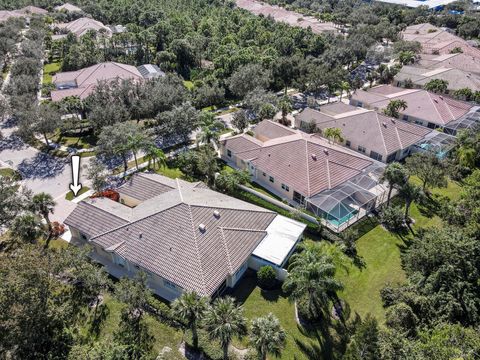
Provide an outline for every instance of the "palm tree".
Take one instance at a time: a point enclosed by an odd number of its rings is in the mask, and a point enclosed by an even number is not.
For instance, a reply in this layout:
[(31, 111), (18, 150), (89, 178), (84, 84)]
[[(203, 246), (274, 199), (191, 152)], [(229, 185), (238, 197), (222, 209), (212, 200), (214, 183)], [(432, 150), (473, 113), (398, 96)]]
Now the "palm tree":
[(224, 125), (221, 121), (217, 120), (213, 114), (209, 112), (202, 112), (199, 121), (200, 131), (197, 136), (197, 146), (202, 143), (207, 144), (211, 142), (217, 143), (220, 137), (219, 130), (223, 129)]
[(347, 97), (351, 96), (350, 95), (350, 84), (346, 81), (342, 81), (340, 84), (340, 101), (342, 100), (342, 96), (344, 91), (347, 93)]
[(144, 152), (145, 152), (145, 156), (144, 156), (148, 161), (148, 168), (150, 168), (151, 161), (153, 164), (153, 168), (155, 171), (156, 166), (159, 168), (165, 168), (167, 165), (167, 158), (164, 152), (160, 149), (154, 144), (149, 144), (149, 145), (145, 147)]
[(10, 236), (16, 239), (22, 240), (23, 242), (27, 242), (34, 243), (40, 234), (41, 223), (39, 222), (38, 217), (31, 213), (26, 213), (22, 215), (15, 218), (12, 224), (10, 231)]
[(128, 150), (132, 151), (134, 158), (137, 171), (139, 169), (138, 164), (137, 153), (145, 147), (145, 144), (147, 140), (145, 135), (142, 133), (135, 133), (127, 136), (127, 146)]
[(402, 186), (408, 179), (408, 173), (404, 166), (397, 162), (393, 162), (386, 167), (381, 179), (382, 182), (388, 182), (389, 188), (387, 198), (387, 208), (390, 203), (391, 195), (392, 191), (395, 186)]
[(208, 302), (207, 298), (198, 296), (194, 291), (188, 291), (184, 293), (172, 303), (172, 311), (175, 317), (184, 323), (192, 331), (192, 340), (194, 349), (198, 349), (198, 335), (197, 330), (199, 322), (202, 320), (208, 308)]
[(409, 210), (412, 203), (419, 200), (423, 194), (422, 188), (408, 181), (399, 189), (399, 196), (404, 199), (405, 203), (405, 211), (404, 218), (407, 224), (409, 223), (408, 218), (409, 220)]
[(408, 105), (406, 101), (404, 100), (396, 99), (398, 100), (391, 100), (387, 106), (383, 111), (385, 115), (395, 118), (398, 118), (400, 109), (402, 110), (402, 111), (406, 109)]
[(333, 263), (332, 258), (314, 250), (307, 249), (292, 256), (289, 268), (289, 275), (283, 285), (284, 291), (289, 294), (290, 300), (296, 301), (306, 299), (308, 304), (308, 310), (313, 318), (317, 318), (324, 313), (329, 301), (336, 299), (336, 292), (343, 289), (343, 285), (335, 279), (335, 267)]
[(255, 348), (261, 360), (266, 360), (267, 354), (269, 353), (279, 357), (286, 342), (286, 333), (280, 324), (278, 319), (271, 313), (266, 316), (260, 317), (252, 321), (250, 340), (252, 344)]
[(446, 93), (449, 85), (448, 81), (440, 79), (433, 79), (424, 85), (424, 89), (428, 91), (432, 91), (436, 93)]
[(335, 142), (335, 141), (342, 142), (343, 142), (344, 138), (343, 138), (341, 129), (339, 128), (327, 128), (323, 130), (323, 134), (328, 140), (330, 144), (330, 141)]
[(51, 195), (43, 192), (33, 196), (31, 204), (32, 213), (33, 212), (43, 217), (47, 224), (48, 229), (47, 242), (47, 247), (51, 236), (52, 228), (51, 222), (49, 218), (49, 214), (53, 214), (56, 203), (53, 199)]
[(243, 307), (235, 305), (235, 300), (231, 297), (227, 296), (227, 297), (217, 299), (206, 313), (204, 321), (206, 330), (208, 331), (211, 339), (220, 341), (223, 352), (223, 359), (228, 360), (228, 351), (229, 345), (234, 336), (243, 336), (247, 333), (246, 321), (243, 315)]
[(414, 52), (410, 51), (402, 51), (398, 54), (397, 58), (399, 62), (403, 65), (412, 64), (415, 62), (415, 56)]

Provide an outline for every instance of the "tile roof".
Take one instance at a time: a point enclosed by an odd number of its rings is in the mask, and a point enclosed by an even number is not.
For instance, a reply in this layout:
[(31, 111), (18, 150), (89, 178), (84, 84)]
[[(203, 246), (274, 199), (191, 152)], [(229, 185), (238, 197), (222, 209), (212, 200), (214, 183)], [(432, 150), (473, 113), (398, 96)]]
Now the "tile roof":
[(144, 174), (140, 174), (131, 178), (123, 185), (117, 190), (121, 195), (125, 195), (131, 197), (140, 201), (144, 201), (169, 191), (173, 190), (176, 187), (167, 185), (145, 176), (142, 175)]
[(436, 94), (420, 89), (405, 89), (387, 85), (381, 85), (372, 88), (367, 91), (363, 90), (356, 91), (353, 95), (351, 99), (358, 102), (362, 102), (365, 107), (377, 109), (385, 109), (391, 100), (399, 99), (407, 101), (407, 108), (400, 113), (430, 122), (440, 126), (444, 126), (451, 122), (460, 118), (467, 113), (472, 107), (472, 105), (440, 95)]
[(402, 33), (403, 39), (407, 41), (418, 41), (422, 46), (422, 52), (430, 54), (449, 54), (451, 50), (457, 47), (461, 48), (464, 53), (471, 56), (480, 57), (480, 50), (471, 46), (463, 39), (449, 32), (448, 30), (436, 27), (428, 23), (423, 23), (421, 24), (413, 25), (406, 28)]
[(421, 59), (417, 62), (418, 66), (431, 69), (440, 68), (450, 68), (462, 70), (468, 72), (476, 73), (480, 73), (480, 57), (473, 56), (462, 53), (455, 53), (453, 54), (436, 55), (426, 54), (421, 54)]
[(65, 3), (65, 4), (57, 6), (55, 8), (56, 11), (60, 11), (64, 10), (68, 12), (82, 12), (82, 9), (74, 5), (69, 3)]
[(395, 80), (402, 82), (409, 79), (417, 86), (422, 87), (431, 80), (436, 79), (444, 80), (448, 82), (448, 90), (455, 90), (468, 88), (474, 91), (480, 90), (480, 75), (458, 69), (450, 68), (443, 68), (429, 69), (416, 66), (403, 66), (399, 73), (395, 76)]
[(101, 81), (109, 81), (117, 79), (125, 79), (142, 80), (143, 78), (137, 68), (134, 66), (113, 62), (104, 62), (76, 71), (65, 72), (59, 73), (53, 76), (52, 82), (58, 87), (64, 84), (68, 84), (68, 86), (75, 86), (69, 88), (54, 90), (51, 93), (52, 101), (58, 101), (68, 96), (77, 96), (83, 99), (85, 98), (93, 92), (95, 86)]
[(66, 30), (72, 32), (75, 36), (80, 37), (84, 35), (91, 30), (98, 32), (99, 31), (104, 31), (107, 35), (111, 35), (112, 32), (110, 28), (109, 28), (99, 21), (91, 18), (85, 17), (80, 18), (68, 23), (61, 23), (56, 25), (57, 28)]
[[(202, 295), (212, 295), (228, 275), (233, 275), (248, 258), (256, 247), (267, 234), (266, 230), (277, 214), (265, 209), (213, 191), (197, 183), (168, 179), (159, 175), (133, 175), (133, 182), (128, 188), (135, 188), (141, 184), (148, 186), (153, 185), (145, 181), (155, 181), (169, 187), (174, 184), (175, 188), (149, 199), (132, 209), (130, 219), (126, 220), (108, 213), (87, 201), (82, 201), (67, 219), (65, 223), (82, 231), (88, 230), (90, 234), (95, 233), (90, 241), (125, 258), (130, 262), (174, 283), (185, 289), (193, 290)], [(113, 206), (125, 206), (106, 200)]]
[(0, 22), (6, 21), (7, 19), (12, 18), (24, 17), (29, 14), (44, 15), (48, 13), (48, 11), (44, 9), (38, 7), (32, 6), (26, 6), (26, 7), (16, 10), (0, 10)]
[[(365, 168), (374, 163), (370, 159), (336, 145), (328, 143), (325, 139), (297, 131), (294, 135), (288, 136), (267, 141), (252, 149), (242, 148), (239, 145), (238, 137), (223, 139), (223, 145), (241, 159), (248, 161), (257, 169), (274, 177), (276, 181), (289, 185), (296, 191), (301, 193), (305, 196), (309, 197), (338, 185), (359, 174)], [(245, 144), (249, 144), (252, 138), (248, 135), (242, 135)]]
[[(393, 119), (373, 111), (344, 104), (349, 110), (342, 113), (337, 113), (333, 114), (331, 110), (337, 107), (335, 104), (322, 106), (319, 111), (313, 109), (307, 108), (296, 117), (296, 124), (299, 128), (301, 121), (307, 122), (314, 121), (319, 129), (333, 128), (340, 128), (343, 134), (346, 139), (355, 139), (356, 143), (366, 145), (369, 149), (385, 156), (408, 147), (414, 144), (425, 137), (425, 136), (432, 131), (426, 128), (399, 120)], [(346, 110), (347, 108), (341, 107)]]
[(279, 123), (270, 120), (266, 120), (259, 123), (253, 130), (256, 138), (262, 141), (269, 140), (277, 138), (291, 135), (295, 134), (295, 131), (279, 124)]

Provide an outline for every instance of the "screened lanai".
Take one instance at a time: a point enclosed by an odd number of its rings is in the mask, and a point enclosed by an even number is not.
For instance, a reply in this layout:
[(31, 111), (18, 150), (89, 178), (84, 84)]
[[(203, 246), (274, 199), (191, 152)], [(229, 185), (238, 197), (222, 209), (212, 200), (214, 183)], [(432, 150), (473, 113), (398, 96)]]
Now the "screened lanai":
[(446, 134), (456, 135), (458, 131), (472, 128), (473, 127), (480, 123), (480, 107), (475, 107), (466, 114), (460, 118), (451, 122), (446, 125), (444, 130)]
[(416, 144), (415, 143), (414, 151), (416, 152), (427, 151), (435, 153), (439, 159), (444, 159), (447, 155), (450, 150), (454, 147), (455, 143), (455, 137), (441, 132), (433, 131), (423, 139)]
[(341, 231), (367, 214), (385, 200), (386, 187), (380, 181), (381, 175), (383, 174), (384, 166), (379, 164), (373, 164), (358, 175), (346, 182), (336, 187), (322, 192), (308, 199), (306, 204), (307, 210), (311, 211), (317, 216), (324, 219), (328, 227), (337, 232)]

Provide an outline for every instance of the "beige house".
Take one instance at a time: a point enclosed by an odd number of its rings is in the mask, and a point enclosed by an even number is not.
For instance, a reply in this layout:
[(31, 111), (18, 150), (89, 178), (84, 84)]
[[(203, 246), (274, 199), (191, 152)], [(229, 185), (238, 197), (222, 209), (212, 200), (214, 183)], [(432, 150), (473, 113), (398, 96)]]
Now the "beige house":
[(469, 126), (476, 121), (476, 113), (479, 109), (479, 107), (439, 94), (420, 89), (407, 89), (386, 85), (381, 85), (369, 89), (356, 91), (352, 96), (350, 100), (351, 105), (379, 111), (385, 109), (392, 100), (402, 100), (406, 102), (407, 108), (399, 111), (400, 115), (399, 118), (405, 121), (411, 122), (432, 129), (439, 128), (450, 134), (455, 135), (458, 129)]
[(254, 181), (282, 199), (295, 206), (304, 207), (325, 220), (325, 224), (335, 231), (341, 231), (365, 215), (383, 201), (384, 188), (379, 182), (384, 165), (374, 160), (328, 141), (318, 136), (291, 129), (269, 120), (264, 120), (254, 130), (255, 136), (244, 134), (231, 137), (223, 140), (220, 147), (221, 157), (231, 166), (249, 171)]
[(65, 221), (72, 233), (72, 242), (80, 246), (87, 244), (92, 246), (92, 258), (105, 266), (108, 272), (115, 277), (132, 276), (140, 270), (147, 274), (150, 288), (158, 295), (170, 301), (176, 299), (184, 290), (192, 290), (203, 296), (217, 296), (227, 288), (234, 287), (249, 267), (255, 270), (264, 265), (270, 265), (276, 270), (278, 279), (283, 280), (288, 272), (283, 268), (300, 240), (306, 225), (259, 207), (210, 190), (202, 183), (190, 183), (178, 179), (174, 180), (155, 174), (141, 173), (135, 175), (119, 188), (120, 201), (116, 202), (106, 198), (98, 198), (81, 201)]
[(301, 113), (296, 116), (295, 123), (296, 127), (302, 129), (313, 123), (319, 131), (329, 128), (340, 128), (344, 140), (341, 144), (379, 161), (386, 163), (402, 159), (409, 155), (411, 151), (418, 142), (425, 138), (432, 130), (410, 123), (388, 117), (375, 111), (344, 104), (342, 102), (321, 106), (319, 111), (309, 108), (304, 109)]

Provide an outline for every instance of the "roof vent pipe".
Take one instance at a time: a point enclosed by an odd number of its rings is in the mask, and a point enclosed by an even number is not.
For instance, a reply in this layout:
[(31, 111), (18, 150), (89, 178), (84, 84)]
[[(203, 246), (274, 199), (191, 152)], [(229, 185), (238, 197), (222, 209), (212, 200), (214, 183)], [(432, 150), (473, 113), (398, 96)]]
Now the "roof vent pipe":
[(220, 212), (217, 210), (216, 209), (213, 213), (215, 218), (218, 218), (216, 219), (220, 218)]
[(311, 157), (315, 162), (317, 159), (317, 158), (316, 154), (312, 153), (311, 156)]
[(141, 231), (138, 235), (139, 239), (142, 239), (143, 235), (143, 234)]
[(329, 153), (329, 150), (326, 148), (323, 149), (323, 150), (326, 155), (330, 154)]
[(199, 229), (202, 233), (206, 231), (206, 225), (204, 224), (200, 224), (199, 227)]

